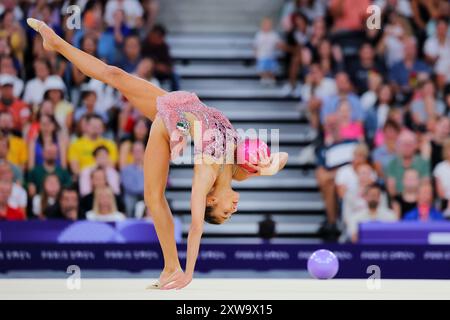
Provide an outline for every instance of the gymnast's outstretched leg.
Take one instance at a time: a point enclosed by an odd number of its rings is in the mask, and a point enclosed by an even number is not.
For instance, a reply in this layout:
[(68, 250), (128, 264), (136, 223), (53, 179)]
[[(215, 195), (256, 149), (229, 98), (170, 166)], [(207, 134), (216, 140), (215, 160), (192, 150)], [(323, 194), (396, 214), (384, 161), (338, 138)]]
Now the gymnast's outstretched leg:
[(89, 77), (99, 80), (113, 87), (121, 92), (130, 102), (135, 107), (144, 115), (153, 121), (157, 113), (156, 106), (156, 98), (166, 94), (166, 91), (145, 80), (132, 75), (117, 67), (108, 65), (99, 59), (84, 52), (76, 48), (57, 35), (51, 28), (41, 21), (31, 18), (26, 21), (33, 29), (40, 33), (43, 39), (44, 49), (56, 51), (61, 54), (68, 60), (74, 64), (81, 72)]

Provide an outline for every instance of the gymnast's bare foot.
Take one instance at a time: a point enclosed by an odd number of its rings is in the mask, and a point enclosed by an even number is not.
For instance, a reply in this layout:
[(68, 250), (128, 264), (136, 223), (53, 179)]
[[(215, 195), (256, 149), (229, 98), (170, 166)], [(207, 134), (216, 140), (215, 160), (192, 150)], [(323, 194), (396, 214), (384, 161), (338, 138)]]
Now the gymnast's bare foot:
[(158, 280), (154, 283), (148, 286), (147, 289), (160, 289), (165, 285), (178, 279), (178, 275), (182, 275), (183, 273), (182, 269), (178, 268), (173, 271), (163, 270), (160, 275), (159, 280)]
[(49, 28), (45, 22), (32, 18), (28, 18), (27, 20), (27, 24), (33, 29), (41, 35), (43, 39), (43, 46), (45, 50), (52, 51), (56, 50), (56, 45), (58, 41), (59, 37), (50, 27)]

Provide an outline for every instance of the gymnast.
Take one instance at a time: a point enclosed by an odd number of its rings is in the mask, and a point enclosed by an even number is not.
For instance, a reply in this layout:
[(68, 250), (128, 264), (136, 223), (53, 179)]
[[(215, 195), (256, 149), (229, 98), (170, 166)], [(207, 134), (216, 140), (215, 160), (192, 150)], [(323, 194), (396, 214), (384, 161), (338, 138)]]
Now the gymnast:
[[(58, 52), (71, 62), (83, 73), (87, 76), (101, 81), (120, 91), (131, 104), (152, 121), (152, 124), (145, 152), (144, 170), (145, 188), (144, 201), (150, 211), (163, 254), (164, 266), (159, 279), (148, 288), (161, 289), (180, 289), (186, 286), (192, 281), (203, 229), (204, 221), (215, 224), (222, 224), (236, 211), (240, 195), (231, 188), (232, 180), (242, 181), (251, 177), (266, 175), (274, 175), (284, 167), (288, 158), (288, 153), (274, 153), (269, 156), (267, 152), (259, 152), (259, 158), (245, 164), (254, 171), (250, 172), (240, 167), (235, 160), (236, 150), (241, 138), (226, 117), (216, 109), (205, 106), (194, 93), (183, 91), (167, 92), (149, 82), (128, 73), (117, 67), (106, 64), (102, 61), (74, 47), (60, 37), (42, 21), (29, 18), (27, 24), (42, 36), (44, 49)], [(182, 269), (179, 260), (175, 239), (173, 217), (165, 196), (165, 191), (170, 162), (180, 155), (187, 145), (189, 135), (194, 141), (194, 170), (191, 193), (191, 223), (188, 234), (186, 267)]]

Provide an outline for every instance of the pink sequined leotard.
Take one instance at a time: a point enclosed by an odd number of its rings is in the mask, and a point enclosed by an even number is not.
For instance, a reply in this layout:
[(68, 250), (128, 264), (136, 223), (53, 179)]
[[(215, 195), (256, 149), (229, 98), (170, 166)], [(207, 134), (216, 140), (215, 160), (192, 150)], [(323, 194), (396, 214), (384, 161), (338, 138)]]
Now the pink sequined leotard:
[(168, 131), (170, 138), (170, 147), (172, 160), (179, 156), (185, 148), (187, 141), (187, 136), (190, 135), (189, 130), (193, 124), (186, 117), (187, 113), (194, 115), (196, 119), (195, 124), (201, 126), (201, 143), (197, 143), (197, 137), (194, 142), (194, 155), (200, 154), (209, 156), (218, 161), (227, 159), (228, 152), (234, 152), (235, 146), (240, 142), (240, 136), (229, 121), (222, 112), (214, 108), (209, 107), (202, 103), (196, 94), (184, 91), (175, 91), (157, 98), (157, 106), (158, 114), (162, 119)]

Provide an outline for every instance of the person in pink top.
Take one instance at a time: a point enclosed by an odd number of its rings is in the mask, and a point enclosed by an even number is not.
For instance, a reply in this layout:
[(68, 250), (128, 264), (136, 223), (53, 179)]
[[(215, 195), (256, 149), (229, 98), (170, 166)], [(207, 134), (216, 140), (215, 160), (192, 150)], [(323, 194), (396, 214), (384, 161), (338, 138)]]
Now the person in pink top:
[(344, 99), (340, 101), (335, 115), (329, 116), (326, 122), (325, 127), (325, 141), (329, 142), (330, 144), (336, 142), (332, 137), (333, 133), (332, 130), (338, 130), (338, 135), (340, 140), (363, 140), (364, 136), (364, 128), (362, 122), (358, 121), (352, 121), (351, 106), (348, 100)]
[(351, 106), (347, 100), (342, 100), (338, 109), (338, 115), (340, 130), (340, 135), (341, 139), (346, 140), (362, 140), (364, 137), (364, 129), (363, 124), (359, 121), (352, 121), (351, 110)]
[[(70, 61), (85, 75), (103, 82), (120, 91), (133, 106), (153, 122), (145, 153), (144, 168), (145, 190), (145, 203), (150, 210), (163, 253), (165, 265), (158, 281), (148, 288), (180, 289), (191, 283), (198, 254), (204, 221), (220, 224), (229, 219), (236, 211), (240, 195), (231, 188), (231, 180), (243, 180), (260, 175), (274, 175), (284, 167), (288, 157), (288, 153), (273, 153), (270, 157), (261, 153), (257, 165), (247, 164), (257, 173), (249, 173), (235, 163), (235, 151), (240, 140), (239, 135), (225, 116), (219, 110), (205, 106), (194, 93), (179, 91), (169, 93), (147, 81), (134, 76), (116, 67), (108, 65), (96, 58), (74, 47), (61, 38), (43, 22), (29, 17), (27, 23), (42, 36), (44, 49), (57, 51)], [(165, 196), (165, 191), (170, 161), (176, 159), (187, 146), (188, 136), (194, 139), (194, 171), (191, 196), (191, 223), (188, 237), (186, 266), (184, 271), (181, 269), (175, 240), (173, 218)]]

